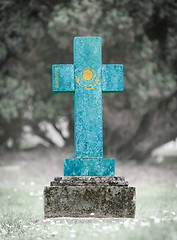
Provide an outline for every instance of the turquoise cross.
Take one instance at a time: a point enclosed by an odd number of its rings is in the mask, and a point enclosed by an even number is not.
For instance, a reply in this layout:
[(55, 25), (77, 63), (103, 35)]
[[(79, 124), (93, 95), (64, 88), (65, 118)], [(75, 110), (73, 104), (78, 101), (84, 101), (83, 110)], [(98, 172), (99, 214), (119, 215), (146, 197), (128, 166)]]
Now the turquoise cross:
[(115, 64), (117, 65), (109, 64), (102, 64), (101, 43), (101, 37), (74, 37), (74, 64), (53, 65), (52, 68), (53, 88), (53, 92), (74, 92), (74, 115), (75, 137), (75, 158), (71, 159), (64, 159), (64, 176), (115, 176), (115, 159), (103, 159), (103, 138), (102, 115), (102, 92), (119, 92), (123, 91), (123, 65)]

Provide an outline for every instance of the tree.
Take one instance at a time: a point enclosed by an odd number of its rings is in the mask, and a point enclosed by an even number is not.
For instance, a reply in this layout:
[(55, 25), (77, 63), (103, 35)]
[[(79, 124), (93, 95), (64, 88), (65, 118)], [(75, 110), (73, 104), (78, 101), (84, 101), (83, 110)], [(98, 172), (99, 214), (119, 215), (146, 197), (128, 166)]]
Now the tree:
[(148, 156), (152, 149), (176, 137), (177, 133), (176, 119), (177, 115), (177, 72), (176, 68), (177, 50), (176, 24), (177, 18), (177, 5), (175, 1), (157, 0), (143, 2), (139, 0), (135, 2), (128, 0), (121, 1), (107, 0), (87, 0), (59, 1), (40, 0), (12, 1), (0, 3), (0, 38), (1, 86), (0, 95), (1, 99), (0, 108), (1, 123), (0, 132), (0, 143), (5, 145), (9, 137), (14, 139), (14, 146), (17, 146), (23, 125), (27, 124), (31, 126), (35, 132), (44, 137), (45, 135), (39, 128), (39, 122), (43, 120), (49, 121), (62, 134), (56, 123), (59, 115), (69, 119), (70, 125), (70, 132), (73, 132), (73, 96), (69, 94), (51, 94), (51, 63), (72, 63), (72, 44), (74, 36), (101, 36), (103, 47), (103, 63), (124, 63), (124, 73), (125, 91), (121, 94), (104, 94), (104, 147), (105, 153), (116, 154), (119, 159), (133, 159), (141, 160)]

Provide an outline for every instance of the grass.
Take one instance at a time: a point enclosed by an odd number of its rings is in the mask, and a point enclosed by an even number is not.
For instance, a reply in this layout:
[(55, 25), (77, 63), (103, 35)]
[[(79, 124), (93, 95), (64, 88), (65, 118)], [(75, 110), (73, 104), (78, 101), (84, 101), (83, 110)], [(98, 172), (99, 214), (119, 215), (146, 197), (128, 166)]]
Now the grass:
[[(126, 180), (130, 181), (131, 185), (136, 187), (136, 219), (95, 219), (82, 221), (75, 219), (43, 219), (43, 190), (45, 185), (55, 176), (62, 174), (63, 159), (66, 157), (66, 153), (53, 149), (37, 149), (33, 151), (24, 151), (17, 153), (10, 153), (2, 154), (0, 160), (0, 240), (6, 239), (25, 240), (54, 239), (61, 240), (80, 239), (89, 240), (110, 240), (114, 239), (129, 240), (133, 239), (136, 240), (177, 240), (177, 174), (169, 167), (169, 163), (162, 168), (160, 166), (144, 165), (118, 164), (118, 174), (122, 175), (126, 174)], [(14, 170), (10, 169), (3, 170), (5, 166), (18, 166)], [(8, 180), (5, 185), (2, 184), (4, 180)], [(69, 159), (72, 156), (68, 154)], [(172, 168), (177, 170), (177, 167)]]
[(103, 219), (94, 219), (90, 221), (74, 221), (71, 219), (52, 220), (54, 219), (43, 220), (43, 193), (42, 193), (44, 185), (41, 183), (37, 184), (26, 180), (18, 188), (10, 187), (0, 187), (0, 239), (33, 239), (37, 240), (42, 239), (59, 239), (63, 240), (74, 239), (80, 240), (81, 239), (87, 240), (94, 239), (129, 239), (144, 240), (148, 239), (162, 240), (166, 239), (175, 240), (177, 239), (177, 188), (176, 183), (168, 182), (157, 182), (152, 184), (144, 183), (137, 185), (137, 203), (136, 218), (132, 220), (133, 219), (118, 220), (114, 219), (107, 221)]

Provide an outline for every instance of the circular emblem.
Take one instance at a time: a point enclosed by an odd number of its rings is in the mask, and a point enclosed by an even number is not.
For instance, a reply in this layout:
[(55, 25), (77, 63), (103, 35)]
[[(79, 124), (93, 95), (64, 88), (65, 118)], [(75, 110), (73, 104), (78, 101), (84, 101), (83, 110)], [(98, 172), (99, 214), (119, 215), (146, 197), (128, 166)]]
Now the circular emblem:
[(92, 77), (93, 76), (92, 71), (88, 70), (86, 70), (82, 73), (84, 74), (82, 75), (85, 80), (90, 80)]
[(94, 89), (97, 84), (98, 84), (99, 78), (100, 77), (95, 77), (95, 73), (93, 69), (90, 68), (86, 68), (82, 70), (81, 73), (80, 79), (79, 76), (77, 78), (76, 76), (76, 80), (79, 85), (87, 90), (89, 90)]
[(95, 75), (94, 71), (90, 68), (86, 68), (81, 71), (81, 76), (82, 80), (86, 82), (91, 81), (94, 79)]

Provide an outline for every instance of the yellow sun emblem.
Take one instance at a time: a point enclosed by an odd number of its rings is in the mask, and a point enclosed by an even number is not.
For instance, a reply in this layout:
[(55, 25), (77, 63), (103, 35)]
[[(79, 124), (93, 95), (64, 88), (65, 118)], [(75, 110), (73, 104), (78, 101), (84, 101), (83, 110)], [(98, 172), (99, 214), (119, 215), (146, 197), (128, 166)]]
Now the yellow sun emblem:
[(82, 87), (83, 87), (87, 90), (95, 89), (93, 88), (98, 84), (99, 78), (98, 76), (95, 80), (95, 72), (90, 68), (86, 68), (82, 70), (81, 73), (81, 79), (78, 77), (76, 77), (76, 80), (78, 84)]
[(85, 70), (82, 75), (85, 80), (89, 81), (93, 76), (93, 74), (91, 70)]
[(94, 79), (95, 75), (94, 71), (90, 68), (86, 68), (82, 70), (81, 73), (81, 77), (83, 81), (88, 83), (89, 82), (90, 82)]

